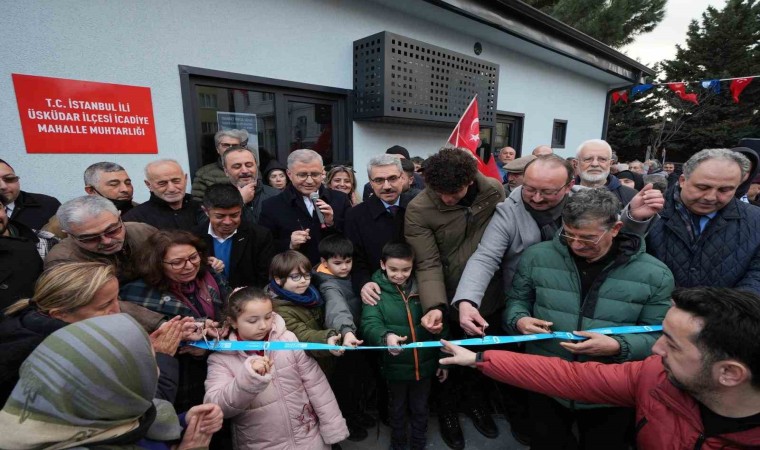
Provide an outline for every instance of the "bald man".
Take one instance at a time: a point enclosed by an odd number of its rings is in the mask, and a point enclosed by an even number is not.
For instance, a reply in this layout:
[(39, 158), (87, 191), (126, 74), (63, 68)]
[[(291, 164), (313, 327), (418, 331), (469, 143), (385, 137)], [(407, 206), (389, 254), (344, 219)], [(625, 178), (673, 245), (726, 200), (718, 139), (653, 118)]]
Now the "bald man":
[(546, 145), (540, 145), (533, 149), (532, 154), (532, 155), (537, 157), (546, 155), (550, 155), (553, 154), (553, 150), (550, 146)]
[(186, 193), (187, 181), (187, 175), (176, 161), (167, 159), (150, 162), (145, 168), (145, 184), (151, 193), (150, 199), (146, 202), (133, 208), (123, 218), (125, 222), (143, 222), (161, 230), (176, 229), (190, 231), (205, 218), (201, 208), (201, 203), (194, 200), (191, 195)]

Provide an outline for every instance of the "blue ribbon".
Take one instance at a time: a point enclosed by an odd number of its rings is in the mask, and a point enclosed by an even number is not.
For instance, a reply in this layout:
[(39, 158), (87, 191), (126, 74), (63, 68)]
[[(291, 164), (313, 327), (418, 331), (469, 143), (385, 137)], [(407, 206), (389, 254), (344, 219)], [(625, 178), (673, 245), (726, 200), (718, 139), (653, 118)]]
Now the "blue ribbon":
[[(398, 346), (360, 346), (355, 348), (321, 343), (269, 341), (233, 341), (205, 342), (199, 341), (187, 344), (202, 349), (218, 351), (260, 351), (307, 350), (385, 350), (393, 348), (409, 349), (442, 347), (441, 341), (429, 341), (415, 342)], [(588, 339), (570, 332), (557, 331), (557, 332), (527, 335), (509, 336), (489, 336), (449, 341), (454, 344), (461, 346), (481, 346), (498, 345), (541, 340), (554, 339), (582, 341)], [(584, 331), (608, 335), (614, 335), (658, 332), (662, 330), (662, 325), (653, 325), (651, 326), (626, 326), (591, 329)]]

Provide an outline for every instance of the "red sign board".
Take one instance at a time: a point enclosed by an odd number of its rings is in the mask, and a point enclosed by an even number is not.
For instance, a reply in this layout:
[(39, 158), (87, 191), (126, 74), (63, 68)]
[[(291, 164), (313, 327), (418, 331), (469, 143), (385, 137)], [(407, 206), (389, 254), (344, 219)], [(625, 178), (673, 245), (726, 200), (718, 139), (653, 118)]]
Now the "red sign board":
[(157, 146), (150, 88), (124, 85), (17, 74), (12, 74), (16, 96), (27, 153), (157, 153)]

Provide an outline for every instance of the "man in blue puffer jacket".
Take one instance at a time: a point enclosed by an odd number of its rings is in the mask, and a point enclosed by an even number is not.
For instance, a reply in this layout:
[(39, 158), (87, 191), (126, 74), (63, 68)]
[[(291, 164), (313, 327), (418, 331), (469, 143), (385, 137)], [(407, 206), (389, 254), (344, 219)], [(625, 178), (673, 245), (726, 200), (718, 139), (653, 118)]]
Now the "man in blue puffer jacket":
[(657, 221), (652, 225), (647, 238), (647, 251), (662, 261), (672, 270), (677, 287), (711, 286), (744, 289), (760, 295), (760, 208), (737, 200), (733, 195), (750, 170), (750, 161), (740, 153), (725, 149), (706, 149), (695, 154), (685, 163), (679, 181), (666, 192), (666, 204)]

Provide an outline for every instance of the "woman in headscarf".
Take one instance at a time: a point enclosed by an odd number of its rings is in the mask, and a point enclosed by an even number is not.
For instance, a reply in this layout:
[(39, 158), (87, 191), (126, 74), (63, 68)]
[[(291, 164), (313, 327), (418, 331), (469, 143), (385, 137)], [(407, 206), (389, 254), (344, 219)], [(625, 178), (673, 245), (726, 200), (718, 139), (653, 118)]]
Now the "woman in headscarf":
[[(154, 399), (158, 377), (154, 352), (147, 334), (135, 320), (123, 313), (86, 319), (67, 326), (51, 334), (34, 350), (21, 367), (20, 378), (0, 415), (0, 449), (55, 449), (103, 447), (157, 449), (169, 449), (165, 443), (179, 440), (182, 432), (181, 421), (168, 401)], [(187, 427), (179, 449), (207, 448), (212, 434), (221, 427), (222, 415), (218, 406), (209, 404), (192, 408), (184, 417)]]

